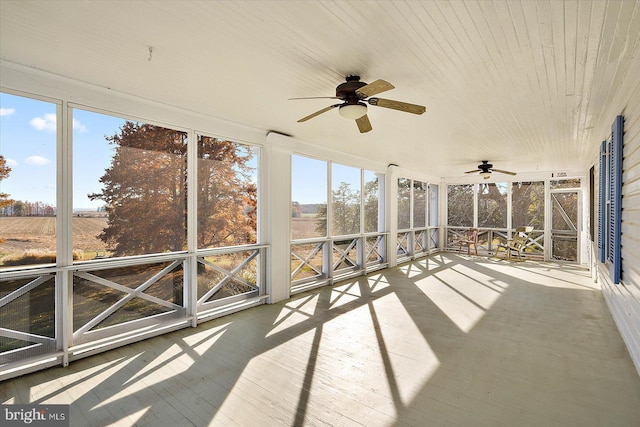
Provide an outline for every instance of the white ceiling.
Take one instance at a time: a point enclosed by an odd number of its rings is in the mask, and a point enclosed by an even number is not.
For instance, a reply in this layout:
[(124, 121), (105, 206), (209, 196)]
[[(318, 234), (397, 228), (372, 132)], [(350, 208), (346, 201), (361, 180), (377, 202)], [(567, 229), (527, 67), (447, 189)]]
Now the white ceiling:
[[(590, 132), (612, 121), (610, 104), (628, 74), (640, 76), (640, 2), (595, 1), (364, 1), (222, 1), (0, 1), (0, 58), (111, 89), (265, 130), (275, 130), (311, 143), (438, 176), (458, 176), (486, 158), (498, 168), (522, 172), (585, 169), (593, 160), (594, 148), (603, 137)], [(420, 116), (369, 106), (373, 131), (361, 135), (353, 121), (344, 120), (335, 109), (302, 124), (296, 120), (335, 102), (327, 99), (289, 101), (290, 97), (331, 96), (347, 74), (359, 74), (366, 83), (383, 78), (397, 87), (380, 96), (427, 106), (427, 112)]]

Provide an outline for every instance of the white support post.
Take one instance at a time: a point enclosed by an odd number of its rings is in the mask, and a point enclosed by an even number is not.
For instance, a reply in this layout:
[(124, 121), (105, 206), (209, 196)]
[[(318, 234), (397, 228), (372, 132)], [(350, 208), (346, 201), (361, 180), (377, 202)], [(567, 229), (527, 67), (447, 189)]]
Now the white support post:
[(513, 207), (512, 197), (513, 183), (508, 181), (507, 186), (507, 223), (506, 225), (509, 232), (513, 228), (512, 213), (512, 205)]
[(440, 252), (444, 252), (446, 249), (446, 244), (447, 222), (448, 215), (447, 211), (448, 207), (447, 198), (447, 185), (442, 179), (439, 188), (439, 204), (438, 208), (439, 222), (439, 244)]
[(480, 184), (476, 183), (471, 185), (473, 185), (473, 205), (474, 203), (473, 210), (473, 226), (474, 228), (478, 228), (478, 216), (479, 208), (478, 210), (479, 190), (479, 185)]
[[(386, 184), (386, 174), (376, 173), (376, 177), (378, 181), (378, 188), (379, 192), (378, 201), (378, 232), (383, 232), (388, 229), (386, 225), (387, 212), (385, 207), (388, 203), (386, 196), (386, 188), (388, 187)], [(388, 262), (388, 253), (387, 244), (382, 246), (381, 251), (382, 251), (381, 255), (386, 262)], [(385, 240), (388, 241), (389, 237)], [(364, 209), (364, 203), (363, 205), (363, 211)]]
[[(360, 214), (359, 231), (361, 235), (365, 233), (365, 219), (364, 221), (365, 213), (365, 176), (364, 169), (360, 169)], [(361, 236), (358, 240), (358, 243), (356, 247), (357, 253), (357, 263), (360, 269), (361, 268), (363, 272), (366, 271), (366, 238)]]
[(551, 199), (550, 182), (548, 178), (544, 182), (544, 199), (545, 201), (544, 212), (545, 217), (544, 218), (544, 261), (550, 261), (552, 254), (552, 204)]
[(267, 145), (263, 151), (262, 167), (263, 173), (263, 189), (261, 193), (262, 207), (260, 224), (269, 224), (269, 227), (262, 227), (260, 231), (261, 242), (268, 243), (270, 248), (267, 264), (267, 291), (269, 295), (267, 303), (273, 303), (290, 298), (291, 270), (291, 254), (290, 250), (291, 230), (291, 158), (293, 151), (293, 143), (288, 137), (275, 133), (268, 133), (267, 138)]
[(386, 229), (389, 233), (386, 244), (387, 260), (388, 258), (389, 267), (395, 267), (397, 264), (397, 207), (397, 193), (398, 167), (394, 165), (388, 165), (385, 183), (385, 207)]
[(324, 247), (323, 254), (323, 272), (332, 284), (333, 276), (333, 220), (332, 187), (333, 183), (332, 178), (332, 162), (328, 160), (327, 164), (326, 174), (327, 178), (326, 201), (327, 201), (326, 208), (326, 236), (328, 240)]
[[(73, 118), (70, 109), (66, 101), (57, 105), (57, 116), (60, 117), (60, 122), (57, 126), (57, 161), (56, 226), (56, 267), (65, 267), (73, 264), (72, 245), (72, 141)], [(58, 349), (63, 352), (62, 365), (68, 366), (68, 349), (72, 345), (73, 325), (73, 319), (72, 312), (73, 308), (72, 273), (68, 271), (61, 271), (56, 274), (56, 297), (55, 326)]]
[(198, 138), (197, 132), (191, 131), (188, 136), (187, 149), (187, 225), (187, 250), (190, 256), (185, 261), (183, 265), (184, 289), (184, 303), (187, 316), (192, 316), (191, 326), (196, 327), (198, 323), (197, 318), (197, 208), (197, 190)]

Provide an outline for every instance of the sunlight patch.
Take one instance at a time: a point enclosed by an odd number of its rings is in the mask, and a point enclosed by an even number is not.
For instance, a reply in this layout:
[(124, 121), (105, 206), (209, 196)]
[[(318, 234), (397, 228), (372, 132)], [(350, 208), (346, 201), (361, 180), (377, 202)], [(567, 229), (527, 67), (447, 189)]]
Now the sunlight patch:
[(330, 306), (339, 306), (356, 300), (361, 297), (359, 282), (352, 282), (347, 284), (339, 286), (333, 287), (331, 291), (331, 299)]
[(320, 294), (314, 294), (312, 295), (287, 302), (283, 307), (273, 324), (274, 325), (273, 329), (266, 334), (266, 338), (290, 327), (292, 327), (307, 320), (314, 315)]
[(425, 258), (425, 265), (428, 271), (429, 270), (439, 268), (451, 263), (451, 261), (449, 258), (445, 258), (441, 256), (435, 255), (436, 256), (431, 256), (427, 258)]
[[(440, 361), (411, 316), (395, 295), (389, 295), (373, 302), (370, 306), (373, 330), (379, 330), (377, 337), (380, 358), (384, 369), (390, 395), (400, 395), (404, 407), (408, 407), (413, 399), (420, 393), (440, 365)], [(398, 329), (403, 331), (397, 334)]]
[(371, 275), (367, 278), (369, 286), (372, 291), (378, 291), (386, 288), (390, 286), (388, 281), (386, 277), (382, 274), (374, 274), (376, 275)]
[(591, 279), (591, 275), (587, 267), (580, 265), (571, 265), (551, 263), (527, 260), (526, 262), (520, 263), (503, 263), (490, 266), (495, 270), (514, 277), (519, 280), (526, 281), (542, 286), (558, 288), (598, 290), (600, 286)]
[(207, 329), (201, 333), (188, 336), (183, 339), (185, 345), (190, 346), (199, 356), (203, 356), (223, 335), (227, 330), (230, 323), (214, 328)]
[(494, 277), (483, 274), (474, 269), (463, 264), (452, 267), (447, 271), (439, 273), (441, 279), (447, 278), (452, 280), (449, 284), (476, 302), (484, 308), (489, 308), (495, 302), (496, 296), (504, 292), (509, 286), (509, 284)]
[[(119, 393), (125, 393), (125, 395), (131, 395), (151, 385), (165, 381), (167, 377), (172, 377), (188, 370), (195, 361), (182, 347), (177, 344), (173, 344), (159, 354), (152, 360), (146, 362), (145, 366), (125, 381), (123, 383), (123, 390)], [(111, 401), (117, 400), (124, 397), (118, 394), (102, 402), (98, 407)], [(163, 369), (171, 362), (171, 370)], [(183, 359), (182, 363), (175, 363), (179, 359)], [(188, 344), (182, 342), (183, 347), (188, 347)]]
[(147, 406), (149, 407), (144, 408), (129, 415), (122, 419), (115, 421), (114, 423), (106, 424), (106, 426), (113, 426), (120, 425), (121, 422), (126, 422), (127, 425), (136, 425), (142, 418), (151, 408), (151, 406)]
[(401, 270), (408, 278), (412, 278), (416, 276), (424, 274), (424, 270), (420, 268), (414, 263), (410, 263), (405, 266), (405, 267), (401, 268)]
[[(73, 388), (77, 387), (81, 395), (93, 392), (93, 389), (99, 389), (103, 382), (113, 381), (115, 378), (122, 377), (124, 383), (130, 376), (132, 371), (127, 367), (135, 362), (145, 353), (141, 352), (129, 358), (129, 357), (121, 359), (121, 363), (116, 364), (109, 368), (97, 372), (95, 375), (91, 376), (91, 381), (88, 382), (82, 381), (76, 384)], [(119, 393), (106, 400), (102, 401), (96, 405), (93, 409), (104, 406), (110, 401), (115, 401), (121, 399), (122, 388)], [(104, 368), (104, 366), (100, 365), (96, 368)], [(82, 373), (83, 378), (86, 377), (86, 373)], [(65, 391), (69, 392), (70, 388)]]
[(463, 292), (456, 288), (461, 286), (455, 281), (460, 280), (462, 276), (456, 273), (445, 270), (442, 272), (416, 282), (417, 287), (463, 332), (468, 333), (484, 315), (485, 311), (479, 304)]
[[(91, 365), (75, 374), (69, 374), (62, 383), (60, 378), (56, 378), (40, 383), (38, 387), (38, 394), (31, 393), (30, 398), (32, 402), (39, 401), (53, 397), (58, 396), (62, 390), (76, 396), (83, 396), (87, 391), (87, 383), (83, 380), (86, 378), (98, 378), (102, 370), (111, 369), (113, 373), (114, 367), (122, 365), (127, 360), (124, 356), (119, 358), (95, 365)], [(0, 401), (0, 403), (6, 404), (21, 403), (9, 400), (5, 401)]]

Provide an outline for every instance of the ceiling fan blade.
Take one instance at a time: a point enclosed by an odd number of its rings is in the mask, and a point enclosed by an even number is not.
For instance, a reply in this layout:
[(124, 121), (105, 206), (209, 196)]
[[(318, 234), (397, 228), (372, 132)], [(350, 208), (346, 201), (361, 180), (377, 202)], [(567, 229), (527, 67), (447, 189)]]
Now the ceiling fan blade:
[(493, 172), (497, 172), (505, 174), (513, 175), (517, 175), (515, 174), (517, 173), (508, 171), (497, 169), (492, 169)]
[(426, 107), (419, 105), (402, 102), (398, 101), (379, 98), (371, 98), (366, 101), (372, 105), (381, 107), (388, 108), (410, 113), (417, 114), (422, 114), (426, 111)]
[(361, 133), (365, 133), (371, 131), (372, 127), (367, 115), (366, 114), (361, 117), (355, 120)]
[(313, 99), (340, 99), (340, 98), (333, 96), (334, 97), (322, 96), (320, 97), (304, 97), (290, 98), (287, 100), (296, 100)]
[(482, 171), (479, 169), (475, 169), (477, 170), (472, 170), (464, 172), (466, 174), (478, 172)]
[(304, 122), (319, 115), (328, 111), (334, 108), (341, 106), (343, 104), (335, 104), (318, 111), (303, 118), (298, 120), (297, 122), (300, 123), (300, 122)]
[(356, 90), (356, 93), (362, 96), (367, 97), (390, 90), (396, 88), (392, 84), (383, 80), (379, 79)]

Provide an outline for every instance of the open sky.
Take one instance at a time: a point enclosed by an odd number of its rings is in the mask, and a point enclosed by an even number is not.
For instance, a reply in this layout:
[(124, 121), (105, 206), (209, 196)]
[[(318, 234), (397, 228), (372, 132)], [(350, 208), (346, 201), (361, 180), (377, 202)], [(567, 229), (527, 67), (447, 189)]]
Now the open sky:
[[(304, 204), (325, 204), (327, 200), (327, 162), (322, 160), (315, 159), (297, 155), (294, 155), (292, 159), (292, 200)], [(360, 169), (335, 163), (331, 163), (332, 183), (332, 190), (337, 190), (342, 182), (349, 184), (352, 190), (360, 191)], [(365, 181), (370, 181), (375, 179), (376, 173), (365, 170)]]
[[(56, 104), (3, 93), (0, 93), (0, 153), (4, 156), (11, 171), (8, 178), (0, 182), (0, 188), (13, 199), (32, 202), (38, 201), (56, 206)], [(87, 195), (100, 189), (99, 179), (110, 164), (112, 149), (105, 139), (105, 135), (114, 135), (125, 120), (100, 114), (74, 109), (73, 128), (73, 173), (73, 193), (74, 209), (95, 209), (104, 203), (100, 201), (90, 201)]]
[(56, 191), (55, 187), (56, 179), (56, 105), (0, 93), (0, 152), (4, 157), (11, 170), (9, 177), (0, 182), (0, 190), (15, 200), (41, 201), (55, 206)]
[[(31, 202), (40, 201), (56, 207), (56, 104), (3, 93), (0, 93), (0, 153), (4, 156), (11, 171), (8, 178), (0, 181), (0, 191), (8, 194), (11, 199)], [(73, 130), (72, 134), (73, 152), (73, 210), (95, 210), (104, 204), (101, 200), (90, 201), (88, 194), (100, 192), (102, 185), (99, 180), (110, 165), (114, 147), (109, 144), (105, 137), (116, 135), (126, 119), (73, 108)], [(248, 165), (256, 168), (258, 159), (257, 155)]]

